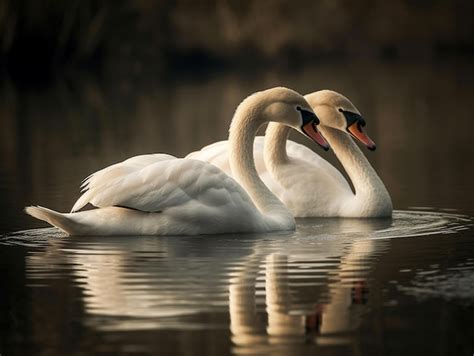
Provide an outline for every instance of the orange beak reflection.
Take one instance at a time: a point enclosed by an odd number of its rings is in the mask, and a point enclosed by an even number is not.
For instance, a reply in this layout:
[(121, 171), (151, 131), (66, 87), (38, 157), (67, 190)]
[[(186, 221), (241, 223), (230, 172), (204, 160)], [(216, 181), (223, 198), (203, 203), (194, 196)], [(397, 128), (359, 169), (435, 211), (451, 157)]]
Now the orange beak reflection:
[(376, 149), (376, 145), (362, 130), (361, 124), (359, 122), (355, 122), (347, 128), (348, 132), (355, 138), (365, 145), (368, 149), (372, 151)]
[(302, 131), (314, 141), (320, 145), (323, 149), (327, 151), (330, 147), (328, 143), (317, 129), (316, 124), (312, 121), (302, 126)]

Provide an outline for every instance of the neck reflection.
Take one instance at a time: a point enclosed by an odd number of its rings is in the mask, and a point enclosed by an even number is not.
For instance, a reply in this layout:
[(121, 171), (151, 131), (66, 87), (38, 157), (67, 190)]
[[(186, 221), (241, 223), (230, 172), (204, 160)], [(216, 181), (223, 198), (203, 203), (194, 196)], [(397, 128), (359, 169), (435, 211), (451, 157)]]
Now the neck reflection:
[[(235, 355), (259, 351), (265, 352), (274, 345), (288, 352), (304, 347), (308, 342), (320, 345), (342, 345), (351, 343), (350, 333), (358, 328), (362, 320), (365, 306), (370, 297), (367, 276), (370, 272), (373, 258), (388, 248), (390, 242), (382, 240), (359, 239), (359, 240), (341, 242), (336, 240), (328, 251), (318, 253), (320, 260), (307, 259), (304, 255), (279, 253), (261, 254), (252, 256), (252, 266), (260, 265), (261, 270), (256, 268), (242, 269), (240, 274), (230, 280), (229, 295), (230, 322)], [(340, 220), (340, 228), (356, 228), (360, 231), (370, 232), (374, 229), (388, 227), (389, 221), (384, 223), (379, 220), (349, 220)], [(265, 309), (258, 308), (260, 296), (265, 293)], [(311, 293), (306, 293), (306, 289), (313, 289)]]

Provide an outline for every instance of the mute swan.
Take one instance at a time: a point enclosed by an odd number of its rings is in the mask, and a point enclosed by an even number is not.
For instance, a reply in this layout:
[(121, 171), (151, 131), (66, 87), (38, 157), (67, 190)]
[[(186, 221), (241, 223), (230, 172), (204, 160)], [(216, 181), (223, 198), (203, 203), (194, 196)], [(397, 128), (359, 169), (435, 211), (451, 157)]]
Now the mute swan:
[[(266, 131), (265, 139), (258, 136), (255, 141), (254, 152), (258, 172), (265, 183), (291, 211), (295, 217), (389, 217), (392, 212), (392, 204), (390, 196), (381, 180), (364, 155), (351, 138), (351, 135), (372, 150), (376, 147), (374, 143), (362, 130), (365, 122), (357, 108), (344, 96), (334, 91), (322, 90), (305, 96), (319, 119), (321, 132), (328, 141), (350, 178), (355, 189), (355, 194), (342, 174), (333, 166), (308, 148), (287, 139), (290, 129), (277, 123), (270, 123)], [(229, 174), (231, 171), (227, 157), (228, 141), (220, 141), (188, 155), (188, 158), (199, 159), (214, 164)]]
[[(252, 151), (254, 138), (259, 127), (271, 120), (289, 125), (310, 137), (326, 149), (327, 143), (317, 130), (316, 126), (319, 122), (312, 109), (301, 95), (287, 88), (274, 88), (252, 94), (237, 107), (229, 131), (229, 158), (235, 180), (213, 165), (193, 159), (180, 159), (164, 154), (156, 154), (137, 156), (105, 168), (87, 177), (82, 186), (83, 194), (74, 205), (71, 213), (59, 213), (43, 207), (27, 207), (25, 211), (36, 218), (46, 221), (72, 235), (187, 235), (241, 232), (262, 232), (295, 229), (295, 221), (289, 210), (268, 189), (260, 179), (256, 170)], [(88, 203), (98, 208), (77, 212)]]

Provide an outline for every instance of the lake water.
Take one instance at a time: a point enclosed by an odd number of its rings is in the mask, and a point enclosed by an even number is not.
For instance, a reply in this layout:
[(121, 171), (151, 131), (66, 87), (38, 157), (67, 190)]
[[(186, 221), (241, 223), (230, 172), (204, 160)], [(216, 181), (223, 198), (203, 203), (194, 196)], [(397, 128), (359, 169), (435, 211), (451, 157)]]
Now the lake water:
[[(127, 354), (190, 354), (215, 355), (240, 354), (303, 355), (314, 353), (329, 355), (380, 355), (384, 354), (471, 355), (474, 351), (474, 263), (473, 196), (472, 99), (474, 95), (474, 71), (468, 62), (430, 63), (345, 63), (317, 65), (296, 71), (278, 70), (239, 73), (225, 72), (196, 76), (133, 76), (105, 71), (100, 78), (63, 78), (48, 86), (19, 86), (4, 80), (0, 92), (0, 302), (0, 355)], [(24, 205), (39, 204), (67, 212), (78, 197), (80, 181), (94, 170), (140, 153), (165, 152), (181, 156), (204, 145), (225, 138), (232, 113), (239, 102), (252, 91), (281, 84), (305, 93), (329, 87), (347, 95), (366, 117), (368, 133), (379, 146), (376, 152), (365, 152), (391, 193), (396, 210), (392, 219), (298, 219), (297, 232), (286, 233), (178, 237), (69, 237), (21, 213)], [(333, 156), (308, 143), (315, 150), (333, 163)], [(295, 133), (294, 140), (307, 142)]]

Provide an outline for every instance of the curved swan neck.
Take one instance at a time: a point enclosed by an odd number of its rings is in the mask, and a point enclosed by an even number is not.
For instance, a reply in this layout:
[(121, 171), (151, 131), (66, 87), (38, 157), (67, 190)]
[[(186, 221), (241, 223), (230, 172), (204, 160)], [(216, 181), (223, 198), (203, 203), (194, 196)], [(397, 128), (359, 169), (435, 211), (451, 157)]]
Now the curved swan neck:
[(230, 146), (229, 157), (230, 164), (233, 176), (245, 189), (250, 196), (257, 207), (262, 213), (281, 216), (290, 221), (294, 222), (294, 218), (284, 204), (267, 188), (258, 175), (253, 156), (253, 143), (258, 130), (263, 125), (269, 121), (261, 114), (266, 102), (254, 94), (242, 102), (237, 109), (231, 124), (229, 132), (229, 142)]
[(287, 126), (274, 122), (270, 122), (266, 130), (264, 140), (264, 155), (265, 163), (267, 167), (272, 172), (278, 165), (288, 163), (289, 159), (286, 148), (286, 142), (288, 138), (291, 128)]
[(336, 156), (343, 166), (353, 184), (355, 191), (355, 196), (358, 201), (366, 206), (382, 205), (389, 206), (391, 212), (391, 199), (383, 183), (365, 156), (349, 135), (345, 133), (335, 129), (320, 125), (320, 129), (323, 135), (327, 140), (332, 148)]

